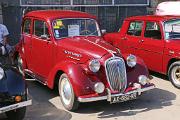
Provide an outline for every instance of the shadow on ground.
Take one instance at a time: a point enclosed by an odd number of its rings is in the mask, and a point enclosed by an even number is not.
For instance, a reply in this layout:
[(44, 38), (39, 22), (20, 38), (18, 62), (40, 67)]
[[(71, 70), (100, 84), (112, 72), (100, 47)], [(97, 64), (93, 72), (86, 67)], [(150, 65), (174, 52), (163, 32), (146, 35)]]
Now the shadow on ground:
[(175, 100), (176, 96), (174, 93), (164, 90), (156, 88), (155, 89), (147, 92), (141, 96), (140, 95), (139, 99), (122, 103), (110, 104), (108, 102), (104, 101), (89, 103), (81, 104), (79, 111), (77, 111), (77, 113), (86, 114), (96, 113), (99, 119), (100, 118), (108, 118), (124, 116), (130, 116), (149, 111), (156, 109), (161, 109), (164, 107), (173, 105), (172, 104), (172, 100)]
[(162, 79), (166, 81), (170, 81), (168, 79), (168, 76), (163, 74), (152, 71), (150, 71), (150, 74), (154, 76)]

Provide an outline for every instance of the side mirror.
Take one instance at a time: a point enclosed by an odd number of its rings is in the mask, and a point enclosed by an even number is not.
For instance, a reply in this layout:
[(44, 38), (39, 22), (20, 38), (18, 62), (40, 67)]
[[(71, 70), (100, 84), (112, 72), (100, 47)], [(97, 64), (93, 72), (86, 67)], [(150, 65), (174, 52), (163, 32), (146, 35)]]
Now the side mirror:
[(46, 34), (40, 36), (41, 39), (50, 40), (50, 37)]
[(104, 29), (102, 30), (101, 31), (103, 35), (107, 33), (108, 32)]

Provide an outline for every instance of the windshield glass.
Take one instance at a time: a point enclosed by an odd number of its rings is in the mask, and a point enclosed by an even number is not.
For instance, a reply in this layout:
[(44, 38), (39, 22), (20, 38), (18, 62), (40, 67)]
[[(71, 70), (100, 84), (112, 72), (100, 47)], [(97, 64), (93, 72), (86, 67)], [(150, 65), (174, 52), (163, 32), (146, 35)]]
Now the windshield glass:
[(180, 39), (180, 19), (172, 19), (174, 20), (169, 20), (164, 23), (165, 31), (165, 39)]
[(55, 38), (59, 39), (60, 38), (70, 37), (77, 36), (99, 36), (101, 35), (98, 24), (97, 24), (96, 20), (92, 19), (58, 19), (54, 20), (52, 24), (53, 26), (53, 30)]

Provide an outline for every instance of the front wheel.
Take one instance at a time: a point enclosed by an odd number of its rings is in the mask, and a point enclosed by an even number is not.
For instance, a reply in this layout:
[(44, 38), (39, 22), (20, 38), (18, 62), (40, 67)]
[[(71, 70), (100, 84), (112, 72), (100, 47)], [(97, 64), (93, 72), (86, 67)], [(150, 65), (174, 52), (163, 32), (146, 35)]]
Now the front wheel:
[(9, 111), (5, 113), (8, 118), (8, 120), (23, 120), (25, 116), (26, 112), (26, 107), (22, 107), (24, 108), (20, 108), (15, 110)]
[(176, 62), (174, 62), (174, 63), (170, 65), (168, 72), (168, 75), (169, 79), (174, 86), (179, 89), (180, 89), (180, 61)]
[(73, 88), (71, 83), (67, 75), (66, 74), (62, 74), (59, 80), (59, 92), (61, 101), (63, 105), (66, 109), (70, 111), (74, 111), (74, 110), (78, 109), (79, 103), (77, 100), (76, 96), (75, 96)]

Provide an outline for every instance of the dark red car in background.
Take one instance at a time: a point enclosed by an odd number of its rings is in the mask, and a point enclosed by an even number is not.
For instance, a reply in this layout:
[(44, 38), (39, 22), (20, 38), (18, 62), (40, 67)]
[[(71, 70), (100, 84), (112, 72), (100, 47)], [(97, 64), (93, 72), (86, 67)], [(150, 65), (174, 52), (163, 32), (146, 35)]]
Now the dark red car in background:
[(142, 58), (149, 69), (160, 73), (167, 74), (172, 83), (175, 87), (180, 88), (180, 16), (158, 16), (152, 15), (154, 16), (138, 16), (132, 17), (125, 19), (124, 23), (122, 27), (119, 32), (106, 34), (104, 37), (106, 41), (117, 47), (121, 50), (122, 54), (128, 54), (130, 53)]
[(148, 71), (143, 61), (139, 58), (130, 54), (122, 56), (118, 49), (107, 42), (103, 40), (99, 26), (96, 20), (96, 17), (86, 13), (74, 11), (52, 11), (48, 10), (46, 11), (36, 11), (30, 12), (23, 17), (22, 30), (22, 37), (17, 48), (19, 49), (16, 53), (18, 63), (20, 71), (24, 68), (25, 73), (52, 89), (57, 85), (59, 90), (61, 101), (66, 109), (71, 110), (77, 109), (80, 102), (89, 102), (101, 100), (106, 100), (112, 103), (121, 102), (136, 99), (143, 92), (154, 88), (154, 84), (150, 83)]

